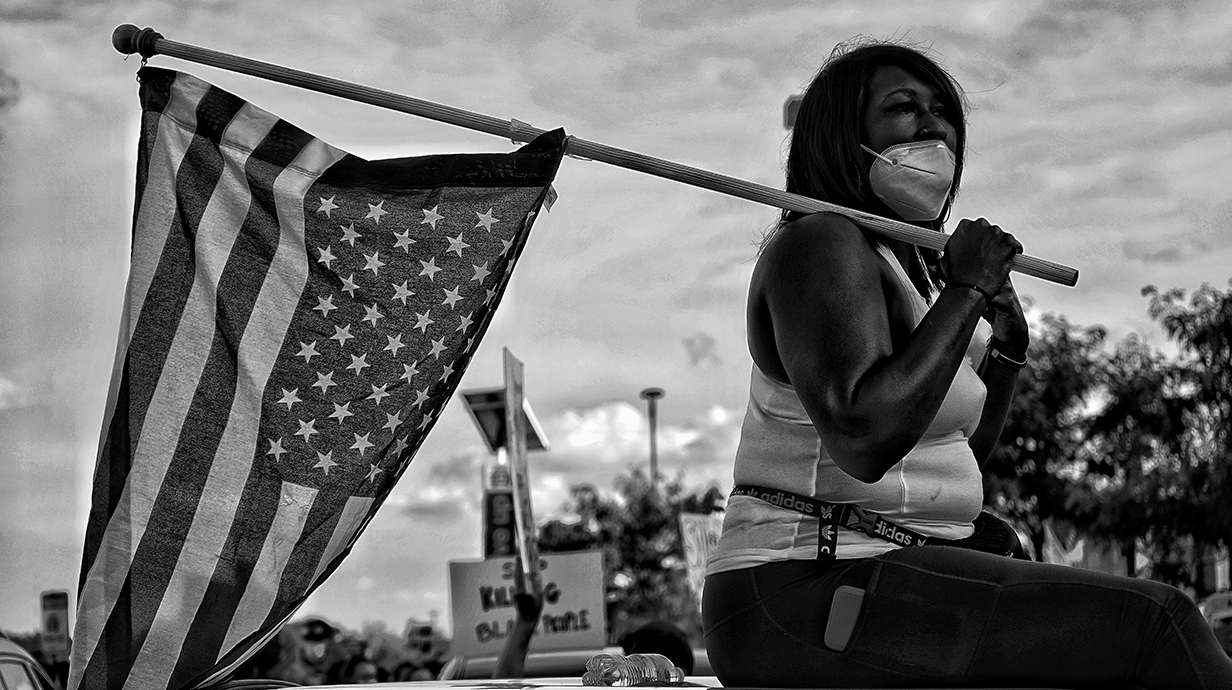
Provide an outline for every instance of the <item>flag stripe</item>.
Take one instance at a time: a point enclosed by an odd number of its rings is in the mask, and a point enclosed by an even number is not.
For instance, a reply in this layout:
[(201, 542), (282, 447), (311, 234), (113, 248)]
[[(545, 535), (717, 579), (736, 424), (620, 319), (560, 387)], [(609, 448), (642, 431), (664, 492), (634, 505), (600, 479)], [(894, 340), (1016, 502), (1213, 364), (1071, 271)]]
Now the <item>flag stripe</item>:
[[(180, 545), (192, 518), (208, 466), (174, 454), (213, 340), (217, 277), (247, 209), (248, 192), (241, 161), (236, 169), (235, 149), (226, 149), (226, 158), (215, 144), (223, 138), (219, 124), (224, 112), (236, 116), (244, 102), (211, 87), (196, 106), (199, 135), (193, 138), (186, 156), (194, 165), (181, 164), (176, 181), (176, 197), (181, 200), (130, 343), (130, 418), (112, 423), (131, 424), (128, 437), (136, 439), (125, 493), (101, 540), (104, 546), (126, 542), (132, 560), (109, 562), (100, 577), (126, 581), (130, 567), (138, 570), (129, 590), (135, 601), (105, 599), (100, 603), (107, 616), (137, 617), (131, 624), (134, 649), (140, 649), (176, 558), (165, 555), (167, 545)], [(212, 189), (207, 201), (192, 201), (194, 189)], [(91, 659), (96, 640), (86, 639), (85, 658)], [(156, 567), (133, 566), (146, 558), (155, 558)], [(163, 486), (169, 476), (175, 483), (164, 496)], [(178, 112), (174, 98), (165, 112)], [(197, 236), (199, 227), (204, 229), (205, 237)], [(145, 257), (134, 256), (135, 266)]]
[[(119, 332), (116, 361), (103, 422), (98, 467), (81, 573), (81, 588), (92, 567), (107, 524), (120, 500), (130, 463), (113, 460), (107, 464), (105, 475), (103, 458), (131, 458), (129, 435), (131, 377), (128, 362), (129, 345), (146, 292), (153, 275), (154, 262), (142, 259), (162, 255), (166, 234), (177, 220), (173, 205), (166, 202), (173, 194), (177, 171), (192, 140), (191, 130), (195, 122), (195, 106), (205, 92), (204, 82), (197, 88), (186, 85), (179, 89), (179, 100), (186, 105), (163, 115), (161, 111), (166, 102), (151, 98), (146, 100), (159, 103), (159, 111), (143, 113), (144, 140), (150, 142), (148, 149), (139, 150), (139, 169), (148, 168), (147, 175), (140, 175), (136, 197), (139, 201), (135, 214), (132, 253), (134, 259), (126, 292), (126, 307)], [(149, 93), (163, 93), (162, 89), (150, 88)], [(84, 639), (82, 630), (77, 633), (77, 639)], [(113, 427), (115, 419), (123, 420)]]
[(229, 649), (235, 646), (257, 629), (272, 610), (282, 573), (292, 550), (302, 534), (309, 511), (317, 494), (317, 490), (286, 482), (282, 486), (282, 497), (267, 539), (253, 569), (252, 578), (259, 586), (249, 586), (245, 591), (238, 607), (238, 611), (227, 631), (222, 648)]
[[(252, 454), (251, 438), (244, 448), (225, 448), (226, 434), (215, 433), (227, 417), (246, 412), (236, 409), (237, 371), (250, 351), (244, 350), (247, 324), (252, 307), (250, 296), (257, 294), (280, 234), (257, 210), (272, 206), (270, 189), (278, 170), (262, 163), (256, 151), (278, 120), (267, 112), (246, 104), (234, 117), (219, 142), (228, 168), (215, 192), (215, 199), (233, 201), (236, 213), (242, 208), (247, 214), (237, 233), (224, 229), (218, 240), (204, 229), (198, 233), (198, 252), (213, 257), (216, 253), (201, 248), (217, 241), (217, 258), (226, 257), (216, 283), (213, 341), (200, 384), (196, 389), (170, 471), (177, 476), (176, 465), (183, 463), (208, 471), (197, 495), (198, 483), (179, 482), (186, 511), (178, 523), (168, 521), (175, 529), (153, 536), (163, 548), (182, 549), (167, 580), (159, 572), (142, 592), (149, 597), (148, 618), (151, 631), (133, 664), (131, 682), (141, 688), (161, 681), (179, 654), (185, 634), (210, 581), (200, 575), (214, 569), (233, 520), (247, 474), (247, 466), (211, 460)], [(258, 342), (269, 335), (259, 333), (252, 337)]]
[[(339, 542), (350, 538), (349, 530), (358, 521), (362, 521), (363, 513), (371, 507), (373, 498), (353, 497), (340, 504), (338, 491), (323, 492), (318, 497), (309, 513), (304, 534), (298, 547), (289, 560), (275, 600), (275, 612), (287, 607), (297, 608), (319, 582), (317, 575), (320, 571), (333, 572), (328, 569), (331, 551), (339, 548)], [(262, 625), (274, 624), (278, 616), (272, 611)]]
[(311, 579), (313, 589), (323, 581), (322, 575), (326, 570), (345, 549), (349, 549), (360, 526), (370, 513), (374, 499), (367, 497), (354, 496), (347, 500), (335, 528), (331, 533), (329, 543), (322, 554)]

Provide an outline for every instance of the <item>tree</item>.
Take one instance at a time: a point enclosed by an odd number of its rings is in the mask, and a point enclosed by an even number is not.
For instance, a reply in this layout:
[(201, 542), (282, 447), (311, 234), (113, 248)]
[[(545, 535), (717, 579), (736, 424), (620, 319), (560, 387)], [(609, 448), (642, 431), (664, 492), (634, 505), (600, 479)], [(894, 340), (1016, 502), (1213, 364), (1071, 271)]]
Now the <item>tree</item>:
[(1042, 553), (1045, 521), (1055, 518), (1068, 519), (1074, 492), (1084, 491), (1078, 479), (1082, 471), (1082, 447), (1086, 440), (1086, 411), (1095, 389), (1106, 332), (1102, 327), (1084, 328), (1072, 325), (1062, 316), (1046, 314), (1035, 334), (1028, 354), (1030, 363), (1021, 373), (1015, 396), (998, 444), (984, 468), (985, 502), (997, 512), (1029, 531), (1037, 554)]
[(609, 637), (621, 631), (613, 624), (620, 615), (635, 621), (656, 618), (671, 620), (695, 638), (700, 638), (700, 616), (694, 595), (689, 590), (679, 527), (680, 512), (708, 514), (722, 510), (726, 496), (716, 487), (690, 492), (686, 491), (682, 472), (656, 492), (647, 475), (637, 468), (615, 478), (614, 493), (601, 492), (592, 484), (573, 485), (564, 509), (565, 517), (549, 521), (539, 529), (539, 547), (542, 552), (555, 552), (600, 549), (604, 552), (605, 578), (608, 606)]
[(1193, 561), (1211, 544), (1232, 544), (1232, 454), (1229, 444), (1232, 424), (1232, 291), (1224, 293), (1203, 285), (1186, 303), (1184, 290), (1159, 291), (1149, 285), (1142, 294), (1151, 298), (1148, 312), (1178, 346), (1179, 356), (1172, 361), (1133, 334), (1106, 353), (1103, 328), (1077, 329), (1060, 317), (1046, 316), (1031, 347), (1031, 364), (1024, 372), (999, 445), (986, 469), (986, 495), (991, 506), (1030, 529), (1038, 551), (1043, 520), (1061, 520), (1088, 534), (1121, 543), (1133, 573), (1135, 541), (1141, 544), (1151, 564), (1148, 576), (1205, 593), (1211, 587)]

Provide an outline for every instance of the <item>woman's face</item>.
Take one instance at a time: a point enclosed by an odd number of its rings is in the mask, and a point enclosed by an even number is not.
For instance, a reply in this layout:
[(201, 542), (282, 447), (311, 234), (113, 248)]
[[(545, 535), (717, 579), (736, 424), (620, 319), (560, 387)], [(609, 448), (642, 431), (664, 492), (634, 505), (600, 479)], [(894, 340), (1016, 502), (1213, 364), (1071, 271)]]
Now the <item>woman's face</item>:
[(929, 139), (942, 139), (953, 152), (957, 145), (956, 129), (946, 118), (960, 117), (961, 113), (949, 113), (939, 92), (900, 67), (894, 66), (883, 66), (876, 69), (869, 85), (864, 116), (865, 145), (879, 153), (894, 145)]

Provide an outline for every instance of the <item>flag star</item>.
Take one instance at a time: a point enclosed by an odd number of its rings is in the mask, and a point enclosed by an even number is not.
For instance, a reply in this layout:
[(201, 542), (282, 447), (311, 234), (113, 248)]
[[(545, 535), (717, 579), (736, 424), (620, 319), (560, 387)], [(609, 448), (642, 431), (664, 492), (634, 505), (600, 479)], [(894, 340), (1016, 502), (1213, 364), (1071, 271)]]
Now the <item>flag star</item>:
[(503, 239), (501, 240), (503, 247), (501, 254), (503, 256), (510, 250), (513, 245), (513, 240)]
[(332, 450), (328, 453), (322, 453), (318, 451), (317, 453), (319, 460), (313, 467), (313, 469), (322, 469), (325, 475), (329, 475), (329, 469), (340, 464), (332, 460)]
[(374, 400), (376, 405), (379, 406), (384, 397), (389, 397), (391, 394), (386, 391), (388, 384), (385, 384), (381, 386), (372, 385), (372, 394), (366, 399)]
[(445, 381), (451, 376), (453, 372), (453, 368), (449, 364), (445, 364), (442, 375), (438, 381)]
[(408, 229), (401, 233), (395, 233), (396, 240), (394, 248), (403, 248), (405, 253), (409, 253), (410, 245), (415, 244), (417, 241), (409, 237), (410, 230)]
[(445, 300), (440, 304), (447, 305), (452, 309), (455, 307), (456, 302), (462, 299), (461, 295), (459, 293), (460, 286), (456, 286), (451, 290), (446, 290), (442, 289), (445, 295)]
[(420, 430), (424, 429), (431, 423), (432, 419), (431, 413), (425, 414), (418, 427)]
[(435, 231), (437, 221), (443, 219), (443, 215), (438, 214), (437, 211), (439, 204), (432, 209), (422, 209), (425, 218), (421, 222), (421, 224), (430, 224)]
[(354, 434), (355, 439), (355, 443), (349, 447), (352, 449), (358, 449), (360, 457), (362, 457), (366, 449), (375, 445), (369, 441), (368, 438), (371, 432), (362, 435), (358, 434)]
[(301, 350), (294, 356), (300, 356), (304, 357), (306, 363), (310, 363), (311, 358), (320, 354), (316, 349), (316, 342), (315, 340), (310, 343), (305, 343), (301, 341)]
[(487, 289), (487, 293), (484, 302), (485, 305), (489, 304), (496, 296), (496, 290), (492, 289)]
[(468, 338), (466, 346), (464, 349), (464, 352), (468, 352), (472, 349), (473, 345), (474, 337)]
[(282, 446), (282, 438), (280, 438), (276, 441), (267, 438), (271, 446), (265, 455), (274, 455), (274, 462), (279, 462), (281, 458), (281, 455), (287, 452)]
[(413, 408), (420, 408), (424, 402), (428, 401), (427, 386), (425, 388), (416, 392), (416, 398), (412, 405)]
[(472, 325), (473, 321), (471, 317), (473, 312), (460, 317), (460, 325), (454, 331), (464, 331)]
[(318, 297), (318, 305), (312, 309), (320, 311), (323, 317), (328, 317), (328, 313), (338, 308), (332, 302), (333, 295), (330, 295), (326, 297)]
[(396, 439), (394, 447), (392, 451), (395, 457), (400, 455), (402, 452), (408, 448), (408, 444), (406, 442), (406, 437), (404, 436)]
[(408, 365), (403, 363), (404, 370), (403, 374), (398, 378), (406, 380), (409, 385), (412, 381), (412, 378), (419, 373), (417, 368), (414, 364)]
[(332, 381), (334, 371), (330, 371), (327, 375), (317, 371), (317, 381), (311, 387), (320, 387), (323, 395), (328, 394), (328, 388), (338, 385)]
[(327, 199), (319, 196), (320, 205), (317, 211), (319, 213), (324, 212), (328, 218), (331, 217), (331, 211), (340, 207), (334, 203), (335, 195)]
[(351, 325), (349, 323), (347, 326), (343, 327), (334, 326), (336, 333), (328, 338), (332, 340), (337, 340), (339, 346), (344, 348), (346, 341), (355, 337), (350, 332)]
[(327, 268), (331, 268), (331, 262), (337, 258), (331, 253), (331, 245), (324, 248), (317, 248), (319, 253), (318, 262), (324, 264)]
[(471, 281), (477, 281), (482, 283), (491, 272), (488, 269), (488, 262), (485, 262), (482, 266), (476, 265), (471, 265), (474, 271), (474, 275), (471, 279)]
[(419, 275), (421, 276), (426, 275), (428, 276), (430, 281), (434, 279), (434, 274), (442, 269), (435, 265), (435, 257), (431, 257), (427, 262), (420, 260), (423, 269)]
[(430, 355), (434, 356), (434, 358), (439, 359), (440, 353), (444, 351), (446, 347), (443, 343), (444, 337), (440, 338), (440, 339), (432, 341)]
[(365, 478), (367, 480), (374, 483), (377, 475), (384, 471), (378, 467), (374, 464), (370, 464), (370, 468), (369, 472)]
[(393, 287), (395, 292), (391, 299), (400, 300), (405, 308), (407, 305), (407, 299), (410, 297), (415, 295), (415, 292), (408, 289), (407, 285), (408, 281), (403, 281), (401, 285), (395, 285), (391, 283), (391, 287)]
[(493, 217), (492, 213), (493, 209), (491, 207), (486, 214), (482, 214), (476, 213), (479, 219), (474, 227), (484, 227), (489, 232), (491, 232), (493, 223), (499, 222), (499, 219)]
[(354, 281), (354, 276), (352, 273), (350, 276), (341, 279), (342, 281), (342, 291), (347, 292), (353, 299), (355, 296), (355, 290), (358, 289), (358, 285)]
[(418, 321), (414, 327), (420, 329), (422, 333), (426, 333), (426, 328), (436, 322), (430, 318), (430, 309), (421, 314), (416, 312), (416, 315)]
[(302, 401), (297, 395), (298, 388), (289, 391), (286, 389), (282, 389), (283, 397), (277, 402), (280, 404), (286, 404), (288, 411), (292, 409), (293, 404)]
[(379, 252), (375, 252), (370, 255), (364, 254), (366, 263), (362, 270), (371, 270), (376, 277), (380, 268), (386, 265), (385, 263), (379, 260)]
[(371, 366), (366, 361), (366, 354), (359, 356), (351, 355), (351, 363), (345, 368), (350, 369), (354, 369), (356, 376), (360, 376), (363, 369)]
[(320, 433), (314, 429), (315, 420), (310, 420), (306, 422), (303, 420), (298, 420), (299, 430), (293, 435), (299, 435), (304, 437), (305, 444), (309, 442), (311, 436), (318, 433)]
[(386, 414), (387, 421), (382, 428), (393, 431), (405, 421), (401, 416), (401, 411), (394, 414)]
[(343, 235), (341, 239), (342, 242), (347, 242), (351, 247), (355, 247), (355, 240), (360, 238), (363, 236), (354, 229), (354, 224), (353, 222), (346, 226), (338, 226), (343, 231)]
[(370, 322), (372, 327), (375, 328), (378, 320), (379, 320), (385, 317), (380, 312), (377, 307), (377, 303), (374, 302), (370, 307), (364, 307), (366, 314), (362, 321)]
[(383, 210), (383, 205), (384, 201), (383, 200), (374, 205), (368, 204), (369, 211), (365, 218), (366, 219), (373, 219), (378, 226), (382, 216), (387, 214), (390, 212)]
[(391, 351), (393, 356), (396, 357), (399, 349), (406, 347), (401, 341), (402, 334), (398, 334), (397, 336), (387, 336), (387, 346), (383, 348), (383, 351)]
[(336, 418), (340, 426), (346, 418), (352, 416), (355, 414), (349, 411), (349, 402), (342, 405), (334, 404), (334, 411), (328, 416), (331, 418)]
[(461, 258), (463, 249), (471, 247), (471, 245), (463, 241), (461, 231), (457, 237), (445, 237), (444, 239), (449, 242), (450, 246), (446, 251), (449, 252), (454, 252)]

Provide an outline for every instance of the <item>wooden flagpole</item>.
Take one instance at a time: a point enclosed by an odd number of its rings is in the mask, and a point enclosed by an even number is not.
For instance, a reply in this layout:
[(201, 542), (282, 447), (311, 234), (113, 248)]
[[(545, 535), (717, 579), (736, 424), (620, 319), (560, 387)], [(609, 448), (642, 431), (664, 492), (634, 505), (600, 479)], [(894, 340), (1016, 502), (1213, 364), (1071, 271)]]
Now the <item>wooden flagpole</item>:
[[(521, 142), (528, 142), (546, 131), (516, 120), (505, 120), (358, 84), (166, 39), (151, 28), (142, 29), (130, 24), (117, 26), (112, 35), (113, 46), (123, 54), (140, 53), (144, 59), (161, 54), (443, 122)], [(935, 250), (943, 250), (949, 236), (938, 232), (709, 171), (569, 136), (564, 150), (569, 156), (598, 161), (776, 207), (801, 212), (833, 212), (849, 218), (861, 226), (885, 236)], [(1021, 253), (1015, 258), (1012, 270), (1070, 287), (1077, 284), (1077, 269)]]

